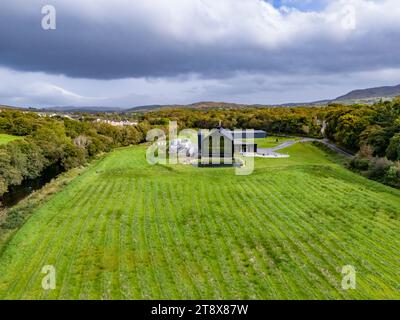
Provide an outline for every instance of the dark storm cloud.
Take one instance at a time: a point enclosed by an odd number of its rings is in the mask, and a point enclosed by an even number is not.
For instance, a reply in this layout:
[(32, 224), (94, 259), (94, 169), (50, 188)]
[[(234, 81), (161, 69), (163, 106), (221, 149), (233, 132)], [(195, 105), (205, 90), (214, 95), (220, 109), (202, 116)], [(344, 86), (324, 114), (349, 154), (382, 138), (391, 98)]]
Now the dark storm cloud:
[[(369, 24), (365, 21), (369, 13), (368, 9), (356, 8), (357, 25), (354, 30), (343, 29), (339, 0), (337, 7), (319, 14), (313, 14), (296, 12), (282, 13), (260, 0), (220, 0), (217, 6), (214, 1), (196, 0), (182, 2), (178, 0), (168, 1), (118, 1), (55, 1), (51, 3), (57, 10), (57, 30), (45, 31), (41, 29), (41, 8), (50, 1), (3, 0), (0, 15), (0, 65), (22, 71), (39, 71), (79, 78), (110, 79), (137, 77), (168, 77), (189, 73), (195, 73), (206, 78), (228, 77), (237, 71), (253, 73), (284, 74), (313, 72), (319, 73), (363, 71), (373, 68), (399, 68), (400, 28), (392, 24), (393, 12), (389, 14), (388, 22), (384, 20)], [(394, 1), (383, 1), (389, 5)], [(355, 5), (361, 1), (354, 1)]]

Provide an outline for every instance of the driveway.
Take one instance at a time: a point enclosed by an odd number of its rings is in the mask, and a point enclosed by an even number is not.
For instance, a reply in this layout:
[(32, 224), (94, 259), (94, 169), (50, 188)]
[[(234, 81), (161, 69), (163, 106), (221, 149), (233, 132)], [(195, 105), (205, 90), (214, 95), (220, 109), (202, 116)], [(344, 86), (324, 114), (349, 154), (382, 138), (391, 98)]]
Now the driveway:
[(276, 147), (272, 148), (258, 148), (257, 153), (265, 155), (272, 155), (277, 153), (275, 152), (286, 148), (300, 142), (300, 143), (311, 142), (319, 142), (325, 145), (332, 150), (348, 158), (350, 158), (354, 156), (354, 155), (340, 148), (334, 144), (332, 143), (327, 139), (326, 139), (304, 138), (300, 140), (293, 140), (287, 141)]

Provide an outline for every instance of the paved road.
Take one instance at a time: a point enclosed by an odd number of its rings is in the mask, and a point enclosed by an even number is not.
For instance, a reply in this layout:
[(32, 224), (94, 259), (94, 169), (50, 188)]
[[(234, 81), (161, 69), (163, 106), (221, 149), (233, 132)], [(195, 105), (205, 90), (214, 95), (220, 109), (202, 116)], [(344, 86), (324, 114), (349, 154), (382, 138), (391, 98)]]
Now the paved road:
[(344, 150), (332, 143), (327, 139), (318, 139), (307, 138), (303, 139), (299, 142), (311, 142), (316, 141), (314, 142), (319, 142), (325, 145), (332, 150), (348, 158), (352, 158), (354, 155)]
[(340, 148), (332, 143), (327, 139), (302, 138), (304, 139), (298, 140), (293, 140), (287, 141), (276, 147), (272, 148), (258, 148), (258, 153), (265, 154), (271, 154), (300, 142), (300, 143), (309, 142), (319, 142), (325, 145), (332, 150), (348, 158), (350, 158), (354, 156), (354, 155)]

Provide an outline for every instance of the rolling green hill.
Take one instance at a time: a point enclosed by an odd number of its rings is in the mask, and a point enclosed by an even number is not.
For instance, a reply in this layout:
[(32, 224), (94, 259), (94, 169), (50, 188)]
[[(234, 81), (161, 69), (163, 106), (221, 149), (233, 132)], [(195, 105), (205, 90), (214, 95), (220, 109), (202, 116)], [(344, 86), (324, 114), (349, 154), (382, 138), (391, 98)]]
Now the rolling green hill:
[[(369, 299), (400, 298), (399, 249), (400, 243), (400, 191), (389, 188), (352, 173), (332, 162), (324, 152), (309, 144), (297, 144), (284, 151), (292, 156), (287, 159), (256, 159), (256, 171), (249, 177), (234, 176), (232, 169), (201, 169), (188, 166), (149, 166), (145, 160), (144, 146), (116, 150), (102, 160), (95, 163), (60, 192), (51, 197), (4, 246), (0, 258), (0, 299), (170, 299)], [(46, 291), (41, 288), (42, 272), (43, 265), (55, 265), (58, 284), (55, 290)], [(341, 270), (344, 265), (353, 265), (357, 271), (357, 289), (346, 291), (341, 288), (342, 277)]]

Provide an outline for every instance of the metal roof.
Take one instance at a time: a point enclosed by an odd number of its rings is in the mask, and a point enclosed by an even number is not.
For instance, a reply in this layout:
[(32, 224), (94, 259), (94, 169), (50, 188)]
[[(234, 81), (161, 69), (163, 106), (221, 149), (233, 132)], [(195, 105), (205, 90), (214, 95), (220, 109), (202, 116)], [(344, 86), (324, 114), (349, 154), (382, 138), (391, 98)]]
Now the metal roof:
[[(218, 132), (219, 133), (223, 136), (230, 140), (234, 140), (234, 136), (238, 135), (242, 135), (245, 133), (251, 133), (244, 130), (231, 130), (225, 129), (221, 127), (217, 127), (219, 128), (213, 129), (209, 132), (209, 134), (203, 136), (201, 130), (199, 131), (203, 138), (209, 137)], [(266, 132), (262, 130), (253, 130), (250, 132), (253, 132), (255, 134), (265, 133), (266, 135)]]

